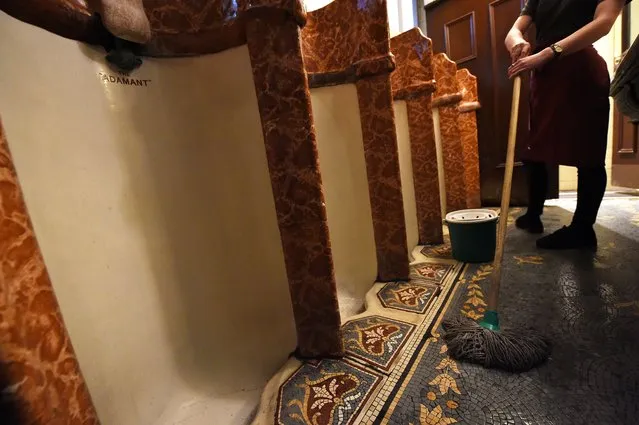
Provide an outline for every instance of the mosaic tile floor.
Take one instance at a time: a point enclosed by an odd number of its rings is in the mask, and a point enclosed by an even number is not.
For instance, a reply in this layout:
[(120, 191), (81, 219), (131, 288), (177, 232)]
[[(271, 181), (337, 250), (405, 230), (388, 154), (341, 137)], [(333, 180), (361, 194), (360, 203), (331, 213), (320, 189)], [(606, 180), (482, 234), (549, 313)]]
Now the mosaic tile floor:
[[(345, 323), (344, 331), (348, 354), (346, 359), (291, 365), (288, 377), (277, 384), (278, 396), (263, 423), (314, 425), (392, 424), (401, 425), (484, 424), (622, 425), (639, 424), (639, 198), (604, 200), (597, 229), (601, 248), (597, 254), (544, 252), (536, 250), (533, 236), (511, 229), (506, 246), (501, 318), (504, 324), (533, 324), (546, 332), (553, 342), (553, 355), (547, 364), (528, 373), (515, 375), (456, 362), (449, 358), (439, 333), (442, 318), (461, 314), (478, 320), (485, 311), (485, 296), (492, 268), (489, 264), (463, 267), (450, 259), (450, 246), (428, 247), (416, 252), (410, 282), (376, 285), (367, 299), (369, 310)], [(569, 222), (575, 200), (561, 200), (547, 210), (544, 220), (549, 232)]]

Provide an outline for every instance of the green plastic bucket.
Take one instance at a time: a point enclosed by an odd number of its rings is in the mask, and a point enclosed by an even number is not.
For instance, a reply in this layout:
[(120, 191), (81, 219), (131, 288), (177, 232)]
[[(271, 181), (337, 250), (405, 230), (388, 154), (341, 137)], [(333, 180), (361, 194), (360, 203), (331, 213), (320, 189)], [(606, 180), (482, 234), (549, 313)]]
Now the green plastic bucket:
[(482, 263), (493, 262), (496, 248), (496, 239), (498, 216), (495, 211), (484, 209), (470, 209), (452, 212), (446, 215), (445, 220), (448, 226), (452, 249), (452, 254), (454, 259), (461, 262), (472, 263)]

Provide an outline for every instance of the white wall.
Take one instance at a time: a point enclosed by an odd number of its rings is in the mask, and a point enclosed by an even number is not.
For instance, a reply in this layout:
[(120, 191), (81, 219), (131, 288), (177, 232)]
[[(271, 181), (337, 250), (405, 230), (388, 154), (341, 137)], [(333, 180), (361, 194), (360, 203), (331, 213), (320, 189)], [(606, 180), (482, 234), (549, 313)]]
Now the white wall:
[(206, 57), (147, 61), (134, 77), (151, 80), (143, 87), (110, 84), (99, 79), (100, 72), (116, 75), (104, 66), (102, 53), (19, 22), (0, 12), (0, 112), (35, 229), (79, 362), (103, 425), (201, 424), (242, 424), (256, 405), (263, 385), (284, 362), (295, 345), (293, 317), (247, 48), (243, 47)]
[[(388, 16), (390, 32), (391, 37), (417, 26), (417, 21), (415, 7), (413, 0), (387, 0)], [(305, 5), (308, 11), (316, 10), (327, 5), (334, 0), (305, 0)]]
[(308, 12), (316, 10), (321, 8), (329, 4), (335, 0), (305, 0), (304, 2), (306, 9)]
[(362, 132), (357, 92), (354, 84), (311, 89), (311, 96), (327, 215), (335, 272), (340, 310), (343, 322), (363, 309), (366, 294), (374, 284), (377, 274), (377, 260)]
[(630, 42), (632, 43), (639, 35), (639, 6), (635, 3), (630, 3), (631, 18), (630, 31), (631, 35)]

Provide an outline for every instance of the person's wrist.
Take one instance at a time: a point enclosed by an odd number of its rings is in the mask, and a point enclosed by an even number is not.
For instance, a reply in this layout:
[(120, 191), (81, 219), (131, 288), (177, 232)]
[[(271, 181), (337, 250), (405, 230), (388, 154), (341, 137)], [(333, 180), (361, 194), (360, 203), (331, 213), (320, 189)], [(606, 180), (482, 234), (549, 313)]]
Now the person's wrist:
[(541, 51), (541, 53), (546, 60), (549, 61), (553, 60), (555, 57), (555, 52), (549, 47), (548, 47)]
[(519, 44), (524, 43), (525, 43), (525, 39), (522, 37), (516, 34), (509, 33), (506, 38), (506, 47), (510, 50)]

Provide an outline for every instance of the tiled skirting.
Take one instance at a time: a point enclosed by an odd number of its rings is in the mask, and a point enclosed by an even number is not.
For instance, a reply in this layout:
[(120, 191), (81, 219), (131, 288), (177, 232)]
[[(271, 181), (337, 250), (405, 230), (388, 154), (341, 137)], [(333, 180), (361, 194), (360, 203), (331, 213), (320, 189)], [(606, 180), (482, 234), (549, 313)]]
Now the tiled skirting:
[[(504, 282), (500, 302), (502, 326), (534, 326), (543, 332), (553, 343), (553, 352), (548, 362), (526, 373), (512, 374), (450, 359), (440, 332), (442, 319), (462, 315), (477, 320), (484, 315), (493, 266), (489, 264), (467, 265), (461, 273), (458, 263), (441, 285), (441, 293), (428, 307), (425, 316), (389, 309), (384, 316), (395, 321), (401, 320), (416, 325), (389, 370), (346, 358), (342, 371), (353, 376), (346, 398), (334, 394), (345, 380), (310, 390), (328, 400), (320, 414), (313, 416), (313, 422), (296, 413), (318, 401), (300, 397), (301, 389), (309, 388), (299, 371), (296, 375), (299, 384), (297, 393), (282, 391), (278, 409), (261, 411), (255, 424), (361, 424), (365, 425), (532, 424), (573, 425), (577, 424), (634, 425), (639, 410), (637, 357), (639, 349), (635, 336), (639, 330), (639, 289), (634, 278), (639, 270), (635, 257), (639, 247), (639, 199), (604, 199), (596, 227), (599, 240), (598, 253), (538, 251), (535, 247), (535, 237), (513, 229), (509, 231), (504, 258)], [(557, 201), (542, 216), (550, 232), (569, 222), (575, 207), (575, 199)], [(441, 259), (451, 251), (445, 246), (422, 249), (426, 253), (439, 257), (429, 260), (439, 265), (456, 264), (451, 260)], [(369, 300), (377, 296), (379, 285), (369, 295)], [(379, 310), (373, 307), (374, 317), (382, 316)], [(305, 367), (298, 364), (290, 367), (302, 371)], [(425, 263), (421, 253), (418, 262)]]
[(452, 260), (441, 259), (430, 260), (423, 256), (417, 248), (413, 254), (416, 260), (410, 266), (411, 280), (404, 282), (377, 283), (370, 291), (366, 299), (367, 308), (365, 312), (350, 319), (342, 326), (346, 357), (341, 360), (326, 360), (302, 363), (292, 358), (270, 383), (264, 393), (261, 408), (253, 424), (323, 424), (327, 425), (370, 424), (383, 413), (383, 402), (402, 389), (397, 386), (406, 378), (415, 362), (415, 356), (425, 344), (429, 344), (431, 331), (436, 326), (454, 290), (463, 265)]

